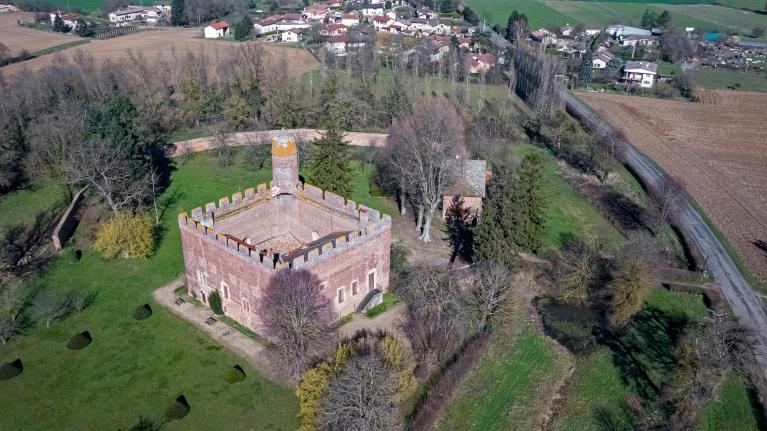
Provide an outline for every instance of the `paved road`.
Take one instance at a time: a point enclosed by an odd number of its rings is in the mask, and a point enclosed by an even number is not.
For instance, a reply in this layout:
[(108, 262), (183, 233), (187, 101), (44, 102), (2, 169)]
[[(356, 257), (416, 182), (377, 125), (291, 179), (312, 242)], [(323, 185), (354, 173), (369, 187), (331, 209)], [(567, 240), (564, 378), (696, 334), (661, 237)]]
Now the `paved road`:
[[(686, 200), (681, 207), (681, 223), (703, 255), (707, 257), (707, 267), (721, 287), (723, 294), (733, 311), (744, 325), (753, 328), (756, 332), (757, 344), (755, 348), (756, 358), (766, 379), (767, 377), (767, 316), (756, 293), (752, 290), (720, 242), (699, 214)], [(656, 186), (664, 175), (651, 161), (628, 142), (624, 141), (626, 152), (626, 162), (641, 178), (644, 183), (651, 187)], [(573, 115), (597, 128), (610, 126), (595, 114), (582, 102), (570, 93), (566, 93), (565, 98), (567, 111)]]

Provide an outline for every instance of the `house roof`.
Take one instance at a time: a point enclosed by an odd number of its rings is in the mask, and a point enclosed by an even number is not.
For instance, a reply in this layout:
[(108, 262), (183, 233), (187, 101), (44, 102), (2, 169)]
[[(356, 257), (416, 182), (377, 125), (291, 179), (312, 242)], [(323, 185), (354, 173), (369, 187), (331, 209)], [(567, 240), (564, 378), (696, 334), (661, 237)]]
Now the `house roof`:
[(213, 29), (218, 30), (224, 29), (229, 27), (229, 24), (225, 21), (218, 21), (211, 24), (210, 25)]
[(451, 195), (469, 197), (480, 197), (484, 198), (486, 193), (486, 179), (485, 174), (487, 164), (485, 160), (461, 160), (456, 167), (455, 171), (449, 180), (444, 195)]
[(603, 51), (599, 51), (597, 54), (597, 58), (602, 60), (606, 62), (608, 62), (616, 56), (610, 52), (605, 50)]
[(285, 31), (286, 32), (290, 32), (299, 35), (303, 33), (304, 31), (304, 29), (300, 28), (292, 28)]
[(373, 16), (373, 21), (386, 23), (387, 22), (392, 18), (385, 16), (375, 16), (374, 18)]
[(624, 66), (624, 72), (637, 72), (641, 71), (648, 72), (653, 74), (657, 74), (657, 64), (649, 62), (641, 61), (628, 61)]

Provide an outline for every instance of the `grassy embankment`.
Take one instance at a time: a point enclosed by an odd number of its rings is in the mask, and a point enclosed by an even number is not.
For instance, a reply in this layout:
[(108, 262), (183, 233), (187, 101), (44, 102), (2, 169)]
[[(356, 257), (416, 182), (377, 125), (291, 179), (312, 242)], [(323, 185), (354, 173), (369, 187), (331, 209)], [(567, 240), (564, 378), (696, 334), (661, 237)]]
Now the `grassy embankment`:
[[(199, 153), (185, 163), (177, 163), (170, 187), (160, 199), (165, 210), (162, 225), (163, 235), (155, 253), (146, 260), (104, 260), (86, 248), (79, 263), (69, 264), (60, 259), (45, 270), (34, 283), (47, 289), (80, 289), (95, 295), (93, 304), (80, 314), (55, 323), (50, 328), (34, 327), (18, 340), (0, 348), (0, 362), (22, 358), (25, 370), (20, 377), (0, 383), (3, 393), (15, 395), (4, 398), (0, 411), (0, 429), (81, 429), (128, 428), (142, 415), (160, 419), (166, 406), (178, 395), (184, 394), (191, 405), (191, 413), (183, 420), (169, 423), (165, 429), (251, 429), (256, 423), (260, 429), (288, 430), (296, 428), (297, 402), (291, 390), (267, 381), (244, 361), (153, 301), (151, 292), (182, 274), (183, 266), (176, 214), (270, 179), (270, 169), (254, 171), (241, 162), (228, 169), (218, 169), (214, 157)], [(0, 208), (14, 210), (2, 212), (3, 222), (14, 221), (41, 211), (62, 194), (51, 185), (13, 193), (0, 198)], [(355, 163), (354, 200), (385, 211), (388, 205), (370, 196), (359, 163)], [(82, 351), (69, 351), (65, 345), (73, 333), (89, 330), (95, 341)], [(235, 364), (241, 364), (248, 376), (245, 381), (231, 385), (224, 381), (224, 372)], [(151, 304), (154, 314), (145, 321), (133, 321), (132, 310), (145, 303)]]

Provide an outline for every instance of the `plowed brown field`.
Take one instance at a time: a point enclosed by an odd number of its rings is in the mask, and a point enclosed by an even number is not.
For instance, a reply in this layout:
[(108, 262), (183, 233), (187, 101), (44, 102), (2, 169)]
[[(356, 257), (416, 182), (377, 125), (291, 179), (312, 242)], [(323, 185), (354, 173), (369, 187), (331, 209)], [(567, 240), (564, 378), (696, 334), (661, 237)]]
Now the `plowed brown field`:
[[(79, 49), (90, 55), (97, 61), (116, 60), (127, 57), (131, 52), (135, 55), (142, 55), (145, 60), (150, 61), (175, 55), (183, 55), (189, 52), (208, 55), (212, 60), (211, 64), (215, 66), (215, 60), (229, 54), (242, 44), (238, 42), (203, 39), (201, 29), (165, 29), (161, 30), (149, 30), (104, 40), (95, 40), (91, 43), (62, 51), (54, 55), (47, 55), (4, 67), (0, 71), (6, 77), (12, 77), (25, 70), (38, 70), (52, 63), (59, 54), (70, 60)], [(268, 44), (262, 44), (267, 63), (284, 61), (290, 75), (297, 76), (319, 67), (319, 63), (307, 50), (288, 48), (283, 46)]]
[(749, 268), (762, 282), (767, 282), (767, 207), (767, 93), (715, 92), (714, 104), (706, 104), (597, 93), (579, 93), (578, 97), (585, 101), (613, 126), (623, 130), (634, 145), (663, 167), (669, 173), (683, 182), (692, 196), (699, 202), (716, 225), (725, 235)]
[(49, 33), (25, 28), (17, 27), (17, 20), (23, 23), (34, 22), (34, 13), (20, 12), (18, 13), (0, 13), (0, 42), (6, 45), (11, 51), (11, 55), (16, 56), (23, 49), (33, 52), (75, 41), (77, 38), (54, 33)]

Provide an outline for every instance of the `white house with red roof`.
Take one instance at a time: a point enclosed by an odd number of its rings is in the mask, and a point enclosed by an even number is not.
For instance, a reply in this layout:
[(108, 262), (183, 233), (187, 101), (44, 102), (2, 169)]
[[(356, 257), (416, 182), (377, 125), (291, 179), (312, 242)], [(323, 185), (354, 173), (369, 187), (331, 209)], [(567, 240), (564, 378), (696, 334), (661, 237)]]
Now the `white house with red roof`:
[(55, 24), (55, 19), (58, 14), (62, 20), (64, 25), (74, 28), (76, 25), (77, 21), (80, 17), (80, 15), (76, 13), (62, 13), (61, 11), (57, 11), (57, 12), (49, 14), (50, 18), (51, 24)]
[(348, 27), (353, 27), (359, 25), (359, 17), (357, 13), (356, 12), (352, 12), (350, 13), (346, 13), (341, 16), (341, 18), (340, 23)]
[(377, 16), (373, 17), (371, 21), (372, 21), (374, 26), (377, 30), (381, 30), (392, 25), (397, 21), (389, 17), (381, 15), (382, 16)]
[(282, 42), (287, 42), (296, 43), (303, 39), (303, 35), (304, 29), (298, 28), (294, 28), (281, 33), (280, 36)]
[(326, 25), (319, 30), (319, 34), (323, 36), (335, 36), (340, 35), (348, 31), (348, 27), (343, 24), (330, 24)]
[(314, 5), (308, 6), (303, 9), (303, 16), (306, 20), (311, 21), (322, 21), (329, 15), (330, 9), (327, 5), (323, 4), (316, 4)]
[(230, 28), (229, 24), (225, 21), (217, 21), (212, 23), (204, 29), (204, 34), (205, 38), (210, 38), (212, 39), (229, 36), (230, 32)]

